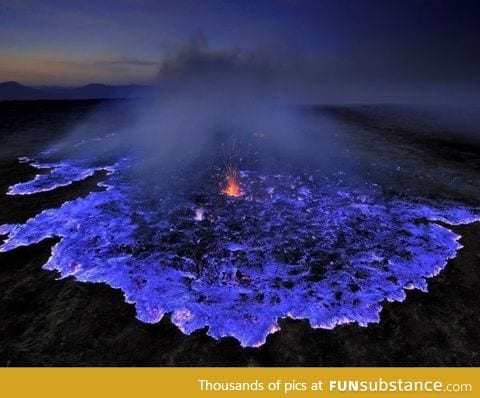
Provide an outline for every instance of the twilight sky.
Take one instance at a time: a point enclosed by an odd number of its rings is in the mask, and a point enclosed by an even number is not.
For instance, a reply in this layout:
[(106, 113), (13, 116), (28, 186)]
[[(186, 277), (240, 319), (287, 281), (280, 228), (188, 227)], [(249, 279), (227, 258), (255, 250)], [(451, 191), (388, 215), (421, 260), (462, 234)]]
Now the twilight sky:
[(79, 85), (93, 82), (112, 83), (144, 83), (154, 79), (163, 60), (200, 31), (207, 38), (211, 51), (222, 51), (235, 48), (276, 53), (280, 57), (305, 59), (329, 91), (373, 93), (380, 96), (386, 93), (400, 96), (424, 90), (432, 95), (472, 96), (480, 91), (480, 2), (467, 0), (320, 0), (314, 1), (276, 0), (174, 0), (170, 1), (138, 0), (86, 0), (68, 1), (0, 0), (0, 81), (13, 80), (32, 85)]

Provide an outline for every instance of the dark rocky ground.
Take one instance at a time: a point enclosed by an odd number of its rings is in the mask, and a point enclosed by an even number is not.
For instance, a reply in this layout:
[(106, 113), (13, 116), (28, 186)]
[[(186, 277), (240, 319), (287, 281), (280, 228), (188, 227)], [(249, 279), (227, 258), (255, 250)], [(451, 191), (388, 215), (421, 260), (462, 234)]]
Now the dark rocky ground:
[[(39, 244), (0, 254), (0, 366), (56, 365), (211, 366), (223, 365), (262, 366), (480, 366), (480, 222), (454, 228), (462, 237), (461, 242), (464, 247), (439, 276), (429, 280), (429, 292), (409, 291), (405, 302), (385, 304), (380, 323), (364, 328), (353, 325), (340, 326), (332, 330), (312, 330), (306, 321), (281, 320), (281, 331), (269, 336), (265, 345), (258, 349), (243, 349), (235, 339), (228, 338), (216, 341), (206, 336), (204, 329), (185, 337), (166, 317), (157, 325), (147, 325), (136, 320), (134, 306), (125, 303), (121, 292), (105, 285), (77, 283), (71, 278), (56, 280), (58, 273), (41, 270), (56, 240), (48, 239)], [(441, 178), (428, 179), (416, 189), (428, 196), (462, 200), (477, 205), (480, 150), (475, 142), (461, 139), (451, 140), (430, 135), (428, 128), (417, 131), (409, 125), (402, 125), (382, 114), (381, 108), (321, 108), (340, 120), (354, 132), (365, 134), (376, 142), (376, 163), (362, 170), (366, 177), (376, 180), (392, 181), (390, 189), (398, 194), (404, 178), (406, 185), (413, 168), (405, 158), (400, 173), (382, 165), (382, 150), (392, 156), (393, 148), (399, 148), (395, 156), (403, 158), (405, 153), (420, 153), (427, 167), (437, 170), (441, 167)], [(14, 156), (36, 152), (40, 144), (60, 135), (80, 118), (87, 114), (94, 103), (76, 102), (44, 102), (39, 104), (23, 103), (0, 104), (0, 134), (3, 149), (0, 165), (0, 188), (3, 192), (12, 183), (27, 180), (34, 174), (34, 170), (17, 162)], [(97, 175), (82, 182), (48, 193), (36, 194), (34, 200), (0, 197), (0, 223), (22, 221), (45, 208), (56, 206), (66, 200), (88, 193), (102, 176)]]

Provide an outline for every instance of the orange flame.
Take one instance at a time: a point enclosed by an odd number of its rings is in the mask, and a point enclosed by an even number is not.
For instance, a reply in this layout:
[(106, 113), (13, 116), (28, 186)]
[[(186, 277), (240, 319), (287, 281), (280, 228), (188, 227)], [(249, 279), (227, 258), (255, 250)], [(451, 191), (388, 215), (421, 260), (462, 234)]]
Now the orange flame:
[(230, 173), (227, 177), (227, 185), (221, 192), (229, 196), (236, 197), (238, 197), (243, 196), (243, 192), (241, 190), (239, 186), (236, 178), (235, 173)]

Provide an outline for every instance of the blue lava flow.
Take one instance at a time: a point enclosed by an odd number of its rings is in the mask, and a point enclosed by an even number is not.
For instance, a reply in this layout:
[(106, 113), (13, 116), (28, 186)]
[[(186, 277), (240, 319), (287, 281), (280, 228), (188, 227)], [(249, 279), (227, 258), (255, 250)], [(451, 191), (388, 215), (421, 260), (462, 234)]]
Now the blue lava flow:
[(103, 190), (44, 211), (22, 224), (0, 225), (0, 233), (9, 236), (0, 247), (2, 252), (37, 243), (48, 237), (60, 237), (44, 269), (59, 271), (62, 277), (72, 276), (82, 282), (105, 283), (122, 291), (127, 302), (135, 305), (138, 319), (150, 323), (159, 322), (166, 313), (171, 313), (172, 322), (187, 334), (202, 328), (208, 328), (208, 334), (216, 339), (232, 335), (244, 346), (261, 346), (269, 334), (278, 330), (278, 319), (285, 317), (308, 320), (312, 327), (329, 329), (341, 324), (356, 322), (362, 326), (379, 321), (382, 301), (403, 301), (406, 289), (427, 290), (427, 278), (437, 275), (460, 248), (459, 236), (447, 227), (480, 220), (478, 211), (453, 202), (441, 203), (387, 199), (376, 184), (348, 184), (340, 176), (292, 175), (268, 175), (248, 170), (241, 172), (240, 181), (244, 196), (236, 198), (225, 197), (216, 186), (199, 202), (185, 199), (175, 201), (146, 199), (141, 184), (125, 177), (132, 161), (127, 158), (107, 166), (89, 167), (79, 162), (58, 162), (23, 159), (37, 168), (50, 170), (29, 181), (12, 186), (7, 195), (32, 195), (82, 180), (103, 169), (108, 177), (100, 184)]

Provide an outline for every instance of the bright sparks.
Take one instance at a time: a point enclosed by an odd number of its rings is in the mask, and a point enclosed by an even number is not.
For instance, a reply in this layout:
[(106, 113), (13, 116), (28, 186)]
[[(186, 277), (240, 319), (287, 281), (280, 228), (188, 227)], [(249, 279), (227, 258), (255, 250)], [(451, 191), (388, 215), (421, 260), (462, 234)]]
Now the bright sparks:
[(236, 175), (237, 174), (232, 172), (227, 175), (227, 185), (222, 191), (222, 193), (226, 194), (226, 195), (234, 197), (238, 197), (243, 196), (243, 192), (241, 190), (237, 181)]

